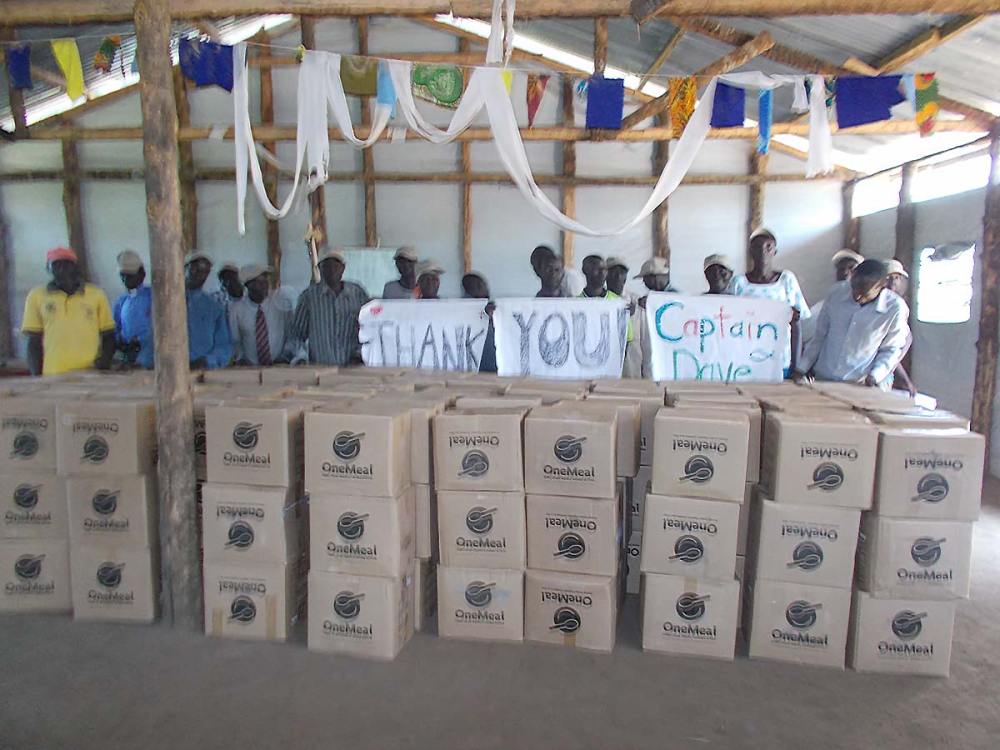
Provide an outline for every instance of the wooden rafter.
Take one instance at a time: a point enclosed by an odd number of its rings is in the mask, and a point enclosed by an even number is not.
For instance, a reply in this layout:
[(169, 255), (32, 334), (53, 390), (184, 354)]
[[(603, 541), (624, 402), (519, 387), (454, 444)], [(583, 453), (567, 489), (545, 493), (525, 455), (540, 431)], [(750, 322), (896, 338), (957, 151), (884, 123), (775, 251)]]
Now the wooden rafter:
[(724, 16), (752, 16), (756, 17), (810, 15), (847, 15), (892, 14), (908, 15), (924, 13), (940, 14), (951, 13), (982, 13), (991, 12), (992, 2), (937, 2), (933, 0), (914, 2), (907, 0), (814, 0), (705, 0), (701, 2), (682, 0), (630, 0), (630, 13), (637, 22), (644, 23), (660, 15), (699, 15), (688, 11), (700, 5), (703, 15)]
[(949, 41), (985, 20), (986, 16), (982, 15), (959, 17), (939, 27), (934, 27), (907, 41), (882, 58), (874, 67), (880, 74), (898, 70), (918, 58), (928, 53), (942, 44)]
[(656, 58), (643, 75), (638, 85), (640, 91), (650, 79), (653, 76), (660, 70), (682, 39), (684, 35), (683, 29), (676, 28), (659, 53)]

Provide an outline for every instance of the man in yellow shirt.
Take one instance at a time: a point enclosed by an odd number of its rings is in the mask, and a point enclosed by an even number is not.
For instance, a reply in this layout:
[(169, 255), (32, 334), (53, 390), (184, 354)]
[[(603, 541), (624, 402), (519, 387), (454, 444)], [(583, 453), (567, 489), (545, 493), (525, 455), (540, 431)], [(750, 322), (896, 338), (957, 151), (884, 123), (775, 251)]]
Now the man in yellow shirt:
[(105, 369), (109, 367), (115, 348), (115, 327), (107, 297), (97, 286), (84, 282), (81, 277), (75, 252), (69, 248), (59, 247), (48, 252), (46, 259), (53, 280), (44, 286), (34, 288), (26, 299), (21, 332), (27, 337), (29, 371), (34, 375), (51, 375), (92, 368)]

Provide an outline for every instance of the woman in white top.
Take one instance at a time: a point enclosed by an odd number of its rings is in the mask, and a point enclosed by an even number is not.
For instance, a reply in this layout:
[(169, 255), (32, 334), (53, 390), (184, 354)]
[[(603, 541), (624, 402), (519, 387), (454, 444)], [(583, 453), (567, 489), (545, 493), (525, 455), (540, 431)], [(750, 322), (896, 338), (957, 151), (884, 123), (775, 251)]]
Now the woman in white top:
[(773, 263), (776, 252), (776, 239), (773, 233), (766, 229), (761, 228), (754, 231), (750, 238), (749, 252), (753, 267), (745, 274), (734, 276), (730, 284), (729, 293), (736, 296), (754, 297), (785, 302), (792, 307), (792, 315), (790, 333), (790, 346), (786, 351), (784, 360), (785, 378), (794, 372), (800, 349), (800, 320), (811, 317), (811, 313), (794, 272), (774, 268)]

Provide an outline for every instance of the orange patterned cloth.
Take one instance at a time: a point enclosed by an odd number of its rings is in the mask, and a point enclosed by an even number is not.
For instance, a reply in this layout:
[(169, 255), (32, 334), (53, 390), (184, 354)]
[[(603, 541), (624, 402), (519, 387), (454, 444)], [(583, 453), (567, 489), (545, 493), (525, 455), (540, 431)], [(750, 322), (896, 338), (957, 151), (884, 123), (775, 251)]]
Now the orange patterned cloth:
[(684, 78), (670, 78), (669, 83), (669, 102), (670, 124), (674, 131), (673, 137), (677, 138), (681, 135), (695, 109), (697, 94), (697, 85), (695, 77), (686, 77)]

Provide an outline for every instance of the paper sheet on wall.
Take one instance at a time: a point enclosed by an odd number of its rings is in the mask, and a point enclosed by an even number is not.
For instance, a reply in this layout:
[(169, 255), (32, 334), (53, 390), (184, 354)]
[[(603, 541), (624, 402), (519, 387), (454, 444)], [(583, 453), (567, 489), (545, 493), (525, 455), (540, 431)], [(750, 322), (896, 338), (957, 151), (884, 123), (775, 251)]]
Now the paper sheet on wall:
[(780, 381), (783, 376), (783, 360), (788, 340), (791, 309), (788, 305), (777, 301), (721, 295), (689, 296), (665, 293), (652, 293), (647, 297), (646, 310), (653, 380), (707, 380), (727, 382)]
[(628, 315), (627, 307), (622, 300), (588, 299), (503, 299), (496, 301), (495, 320), (498, 374), (502, 376), (525, 376), (559, 378), (617, 378), (621, 376), (625, 350)]
[(374, 300), (364, 306), (359, 313), (359, 334), (364, 364), (370, 367), (412, 367), (417, 369), (478, 372), (490, 319), (484, 311), (485, 300)]

